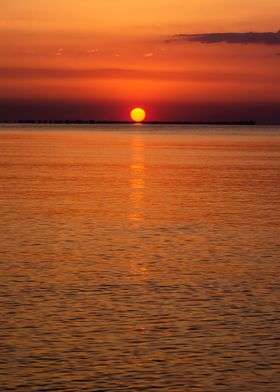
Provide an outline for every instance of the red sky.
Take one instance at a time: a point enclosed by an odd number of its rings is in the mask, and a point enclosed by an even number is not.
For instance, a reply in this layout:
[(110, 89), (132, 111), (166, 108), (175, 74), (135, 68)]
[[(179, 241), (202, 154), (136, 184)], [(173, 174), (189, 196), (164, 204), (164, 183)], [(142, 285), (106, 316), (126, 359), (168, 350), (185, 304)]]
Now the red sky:
[(129, 0), (32, 0), (26, 1), (14, 0), (1, 5), (0, 28), (0, 119), (70, 119), (129, 120), (129, 109), (139, 105), (147, 110), (147, 120), (162, 121), (228, 121), (253, 119), (259, 122), (280, 123), (280, 40), (279, 25), (280, 0), (255, 1), (251, 0), (143, 0), (138, 4)]

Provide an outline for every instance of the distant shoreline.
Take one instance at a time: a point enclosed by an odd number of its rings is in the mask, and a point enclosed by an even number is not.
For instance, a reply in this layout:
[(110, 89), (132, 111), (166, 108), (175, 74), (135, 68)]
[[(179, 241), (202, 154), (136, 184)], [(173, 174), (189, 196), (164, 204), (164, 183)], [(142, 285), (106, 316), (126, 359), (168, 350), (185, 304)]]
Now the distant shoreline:
[(145, 121), (141, 123), (136, 123), (132, 121), (107, 121), (85, 120), (11, 120), (1, 121), (0, 119), (0, 124), (37, 124), (41, 125), (56, 124), (67, 125), (76, 124), (81, 125), (86, 124), (84, 125), (91, 124), (89, 125), (100, 124), (125, 124), (129, 125), (134, 124), (166, 125), (243, 125), (247, 126), (252, 125), (258, 125), (255, 121), (251, 120), (247, 121), (239, 121), (217, 122), (213, 121), (205, 122), (181, 121)]

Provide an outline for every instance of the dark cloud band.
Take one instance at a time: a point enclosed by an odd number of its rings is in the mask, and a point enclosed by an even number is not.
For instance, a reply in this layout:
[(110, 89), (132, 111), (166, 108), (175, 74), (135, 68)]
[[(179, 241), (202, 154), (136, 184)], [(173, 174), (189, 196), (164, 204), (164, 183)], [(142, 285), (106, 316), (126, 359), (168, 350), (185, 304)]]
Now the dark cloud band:
[(177, 34), (170, 38), (167, 42), (185, 41), (196, 42), (204, 44), (229, 43), (227, 44), (253, 44), (276, 45), (280, 45), (280, 31), (276, 32), (255, 32), (233, 33), (217, 33), (195, 34)]

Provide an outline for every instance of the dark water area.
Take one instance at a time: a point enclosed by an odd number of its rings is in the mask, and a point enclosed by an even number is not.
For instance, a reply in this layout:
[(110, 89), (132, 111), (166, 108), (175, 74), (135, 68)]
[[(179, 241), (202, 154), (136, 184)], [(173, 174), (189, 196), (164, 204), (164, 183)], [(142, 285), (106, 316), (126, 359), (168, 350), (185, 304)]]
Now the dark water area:
[(133, 391), (273, 392), (280, 390), (280, 343), (279, 332), (280, 310), (279, 286), (280, 158), (280, 127), (120, 125), (17, 126), (1, 125), (0, 130), (0, 300), (0, 391), (9, 391), (102, 391), (106, 392)]

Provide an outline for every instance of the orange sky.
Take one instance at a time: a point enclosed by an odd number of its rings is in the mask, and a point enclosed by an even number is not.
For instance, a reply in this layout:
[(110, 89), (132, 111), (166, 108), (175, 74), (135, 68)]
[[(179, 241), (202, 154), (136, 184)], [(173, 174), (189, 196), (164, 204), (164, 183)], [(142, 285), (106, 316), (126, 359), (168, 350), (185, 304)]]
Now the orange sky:
[[(129, 0), (28, 0), (13, 0), (1, 5), (0, 28), (0, 119), (39, 118), (86, 118), (114, 120), (129, 120), (129, 108), (140, 105), (147, 109), (149, 120), (167, 120), (208, 121), (251, 119), (263, 122), (280, 122), (280, 43), (279, 24), (280, 0), (255, 1), (251, 0), (142, 0), (137, 4)], [(235, 33), (232, 37), (226, 33)], [(252, 35), (243, 34), (250, 31)]]

